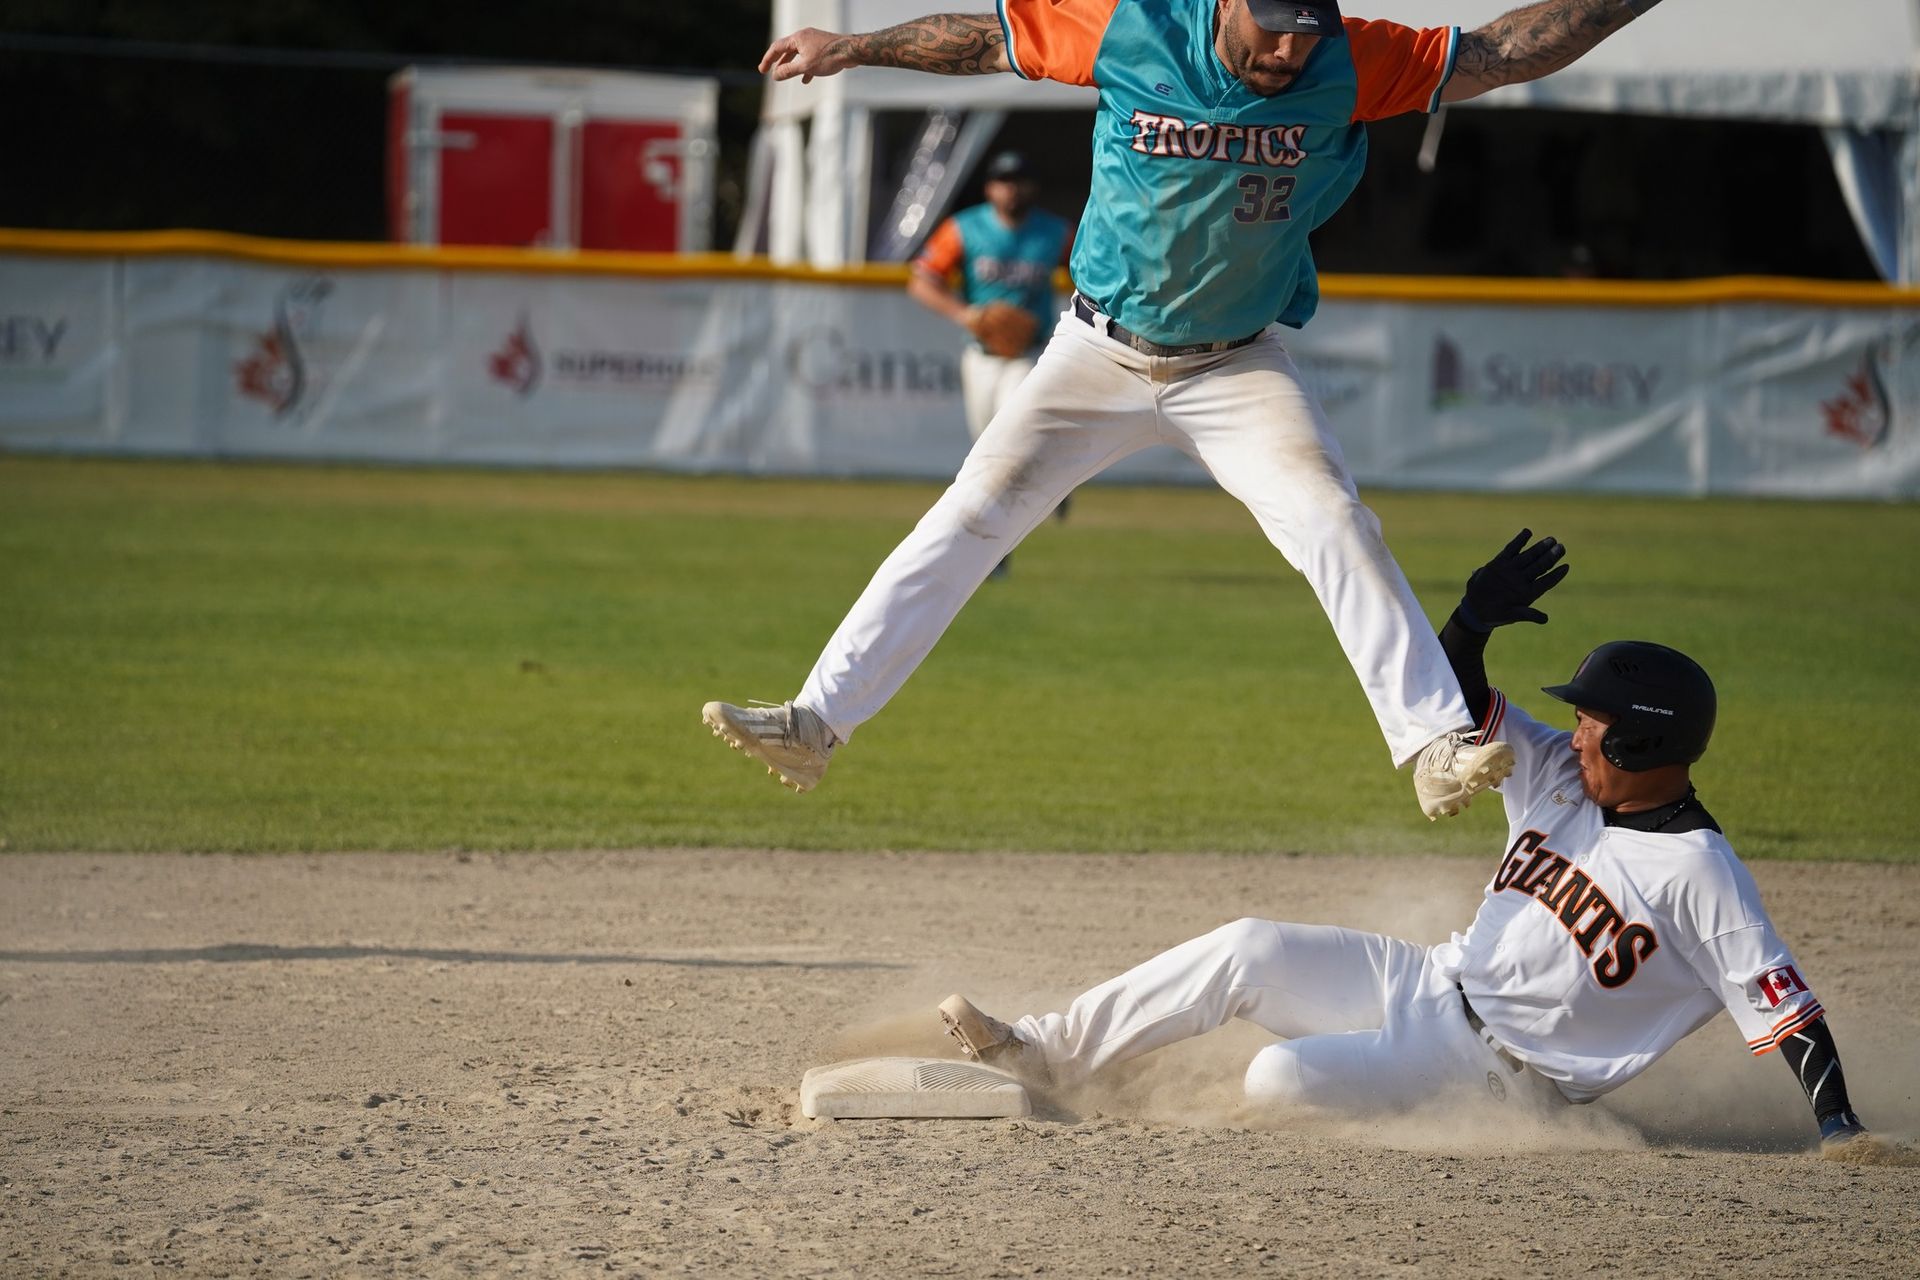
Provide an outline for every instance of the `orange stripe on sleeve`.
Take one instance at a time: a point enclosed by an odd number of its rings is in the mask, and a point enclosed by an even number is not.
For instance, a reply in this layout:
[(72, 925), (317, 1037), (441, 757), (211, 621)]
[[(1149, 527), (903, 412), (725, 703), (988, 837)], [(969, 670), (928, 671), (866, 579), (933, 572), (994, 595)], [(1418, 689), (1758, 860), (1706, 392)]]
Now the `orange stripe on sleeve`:
[(1092, 86), (1095, 58), (1118, 0), (998, 0), (1001, 21), (1008, 37), (1008, 56), (1016, 72), (1028, 79), (1048, 79), (1070, 84)]
[(914, 268), (925, 272), (944, 282), (949, 281), (961, 268), (964, 257), (964, 242), (959, 227), (952, 217), (942, 222), (925, 243), (913, 263)]
[(1760, 1039), (1776, 1039), (1790, 1031), (1788, 1024), (1800, 1022), (1810, 1014), (1821, 1012), (1821, 1007), (1817, 1000), (1812, 1005), (1785, 1016), (1777, 1022), (1769, 1033)]
[(1761, 1056), (1776, 1049), (1781, 1041), (1825, 1015), (1824, 1010), (1818, 1003), (1790, 1017), (1775, 1029), (1757, 1040), (1749, 1042), (1750, 1052), (1755, 1056)]
[(1394, 22), (1347, 18), (1344, 25), (1358, 83), (1353, 119), (1359, 121), (1377, 120), (1412, 111), (1431, 111), (1436, 107), (1439, 92), (1452, 72), (1457, 42), (1456, 27), (1413, 29)]

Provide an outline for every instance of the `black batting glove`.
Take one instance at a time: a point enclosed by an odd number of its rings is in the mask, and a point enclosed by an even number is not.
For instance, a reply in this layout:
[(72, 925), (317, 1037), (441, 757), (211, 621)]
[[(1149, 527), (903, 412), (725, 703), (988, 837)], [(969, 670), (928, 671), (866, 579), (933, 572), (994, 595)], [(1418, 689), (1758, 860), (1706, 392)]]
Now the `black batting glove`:
[(1500, 626), (1518, 622), (1545, 623), (1549, 616), (1531, 606), (1565, 577), (1571, 566), (1557, 563), (1565, 556), (1565, 547), (1549, 536), (1527, 547), (1532, 531), (1523, 528), (1495, 557), (1472, 574), (1454, 616), (1468, 629), (1485, 635)]

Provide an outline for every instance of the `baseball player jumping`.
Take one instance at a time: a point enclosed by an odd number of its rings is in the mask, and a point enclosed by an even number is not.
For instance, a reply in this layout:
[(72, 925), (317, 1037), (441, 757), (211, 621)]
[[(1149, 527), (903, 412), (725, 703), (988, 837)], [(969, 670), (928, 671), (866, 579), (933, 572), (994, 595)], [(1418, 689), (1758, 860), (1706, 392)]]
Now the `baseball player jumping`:
[(1365, 163), (1365, 122), (1477, 96), (1564, 67), (1657, 0), (1553, 0), (1519, 9), (1472, 32), (1343, 18), (1332, 0), (1001, 0), (997, 14), (932, 16), (864, 36), (805, 29), (773, 41), (760, 66), (778, 79), (821, 77), (864, 64), (960, 75), (999, 72), (1099, 87), (1092, 186), (1070, 261), (1076, 291), (1035, 368), (979, 439), (950, 488), (877, 571), (792, 701), (772, 708), (707, 703), (702, 716), (713, 730), (799, 791), (818, 784), (835, 749), (894, 695), (998, 561), (1076, 487), (1126, 455), (1162, 442), (1189, 453), (1251, 511), (1264, 533), (1314, 589), (1367, 696), (1397, 768), (1413, 761), (1417, 797), (1428, 818), (1454, 814), (1514, 767), (1510, 745), (1473, 733), (1474, 718), (1373, 513), (1361, 502), (1321, 407), (1307, 389), (1275, 326), (1303, 326), (1319, 302), (1308, 237), (1353, 191)]
[(1341, 928), (1245, 919), (1183, 944), (1078, 997), (1065, 1012), (1001, 1023), (955, 995), (939, 1011), (968, 1054), (1040, 1082), (1074, 1083), (1093, 1072), (1240, 1017), (1284, 1038), (1256, 1054), (1244, 1078), (1249, 1098), (1365, 1112), (1472, 1095), (1588, 1102), (1627, 1082), (1724, 1007), (1755, 1056), (1779, 1050), (1811, 1103), (1823, 1142), (1842, 1145), (1866, 1134), (1852, 1110), (1825, 1012), (1769, 919), (1754, 882), (1690, 783), (1690, 766), (1704, 754), (1715, 720), (1715, 690), (1701, 667), (1673, 649), (1638, 641), (1606, 643), (1586, 656), (1571, 681), (1543, 691), (1575, 708), (1573, 733), (1531, 719), (1488, 686), (1482, 658), (1491, 629), (1519, 621), (1545, 622), (1534, 602), (1566, 574), (1559, 543), (1522, 533), (1473, 576), (1441, 639), (1482, 730), (1512, 742), (1518, 765), (1502, 788), (1509, 825), (1506, 848), (1469, 930), (1434, 948)]

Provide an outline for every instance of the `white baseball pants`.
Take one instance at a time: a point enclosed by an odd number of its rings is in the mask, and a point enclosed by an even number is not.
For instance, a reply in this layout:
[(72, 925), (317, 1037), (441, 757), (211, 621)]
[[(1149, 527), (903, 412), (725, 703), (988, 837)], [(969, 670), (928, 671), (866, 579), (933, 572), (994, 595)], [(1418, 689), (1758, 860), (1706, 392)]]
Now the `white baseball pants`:
[(1133, 351), (1068, 311), (1035, 366), (976, 443), (953, 484), (881, 566), (827, 645), (796, 701), (812, 709), (844, 740), (885, 705), (929, 652), (988, 572), (1078, 486), (1120, 459), (1154, 444), (1171, 444), (1201, 462), (1221, 486), (1249, 508), (1265, 534), (1314, 589), (1370, 702), (1397, 767), (1445, 732), (1470, 729), (1473, 722), (1433, 629), (1382, 539), (1378, 519), (1359, 499), (1331, 430), (1273, 327), (1250, 345), (1219, 354), (1157, 358)]
[(970, 437), (977, 441), (995, 416), (1035, 366), (1038, 356), (1031, 354), (1011, 358), (995, 356), (969, 343), (963, 350), (960, 369), (964, 411)]
[(1014, 1032), (1043, 1055), (1057, 1082), (1072, 1086), (1101, 1069), (1243, 1018), (1284, 1039), (1259, 1051), (1246, 1072), (1245, 1090), (1251, 1100), (1359, 1112), (1401, 1109), (1434, 1099), (1488, 1098), (1497, 1102), (1558, 1098), (1549, 1082), (1500, 1055), (1477, 1035), (1466, 1019), (1458, 989), (1428, 962), (1428, 949), (1402, 940), (1330, 926), (1294, 924), (1247, 918), (1180, 945), (1079, 996), (1065, 1012), (1020, 1018)]

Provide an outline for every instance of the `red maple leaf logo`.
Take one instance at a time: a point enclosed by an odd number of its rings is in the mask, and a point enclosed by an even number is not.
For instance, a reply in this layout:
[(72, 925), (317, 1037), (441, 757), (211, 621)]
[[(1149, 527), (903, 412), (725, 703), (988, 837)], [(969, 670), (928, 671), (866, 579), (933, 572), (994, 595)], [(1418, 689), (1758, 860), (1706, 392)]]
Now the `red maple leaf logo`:
[(292, 363), (284, 339), (280, 333), (271, 331), (258, 336), (254, 352), (234, 366), (238, 388), (241, 394), (264, 402), (278, 414), (284, 414), (292, 405), (296, 380), (293, 376)]
[(517, 327), (507, 338), (501, 349), (489, 356), (489, 370), (493, 378), (511, 387), (522, 397), (530, 394), (537, 383), (540, 372), (540, 357), (532, 339), (529, 323), (523, 315)]
[(1758, 980), (1759, 990), (1771, 1007), (1777, 1007), (1784, 1000), (1794, 995), (1807, 992), (1808, 988), (1792, 966), (1788, 966), (1764, 972)]
[(1874, 367), (1874, 352), (1869, 351), (1857, 369), (1847, 377), (1842, 395), (1832, 400), (1822, 402), (1821, 408), (1827, 434), (1849, 441), (1863, 448), (1872, 448), (1885, 438), (1891, 422), (1890, 408)]

